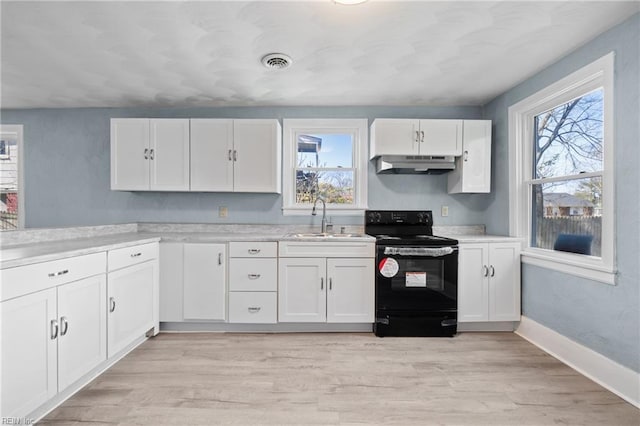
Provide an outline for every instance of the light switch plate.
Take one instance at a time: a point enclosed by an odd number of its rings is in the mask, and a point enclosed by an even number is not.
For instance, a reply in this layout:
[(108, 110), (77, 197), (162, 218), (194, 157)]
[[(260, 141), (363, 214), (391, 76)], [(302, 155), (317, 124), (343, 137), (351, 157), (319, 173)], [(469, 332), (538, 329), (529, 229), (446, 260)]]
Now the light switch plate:
[(228, 208), (226, 207), (219, 207), (219, 217), (222, 218), (226, 218), (228, 215)]
[(443, 217), (447, 217), (449, 214), (449, 207), (445, 205), (441, 206), (441, 216)]

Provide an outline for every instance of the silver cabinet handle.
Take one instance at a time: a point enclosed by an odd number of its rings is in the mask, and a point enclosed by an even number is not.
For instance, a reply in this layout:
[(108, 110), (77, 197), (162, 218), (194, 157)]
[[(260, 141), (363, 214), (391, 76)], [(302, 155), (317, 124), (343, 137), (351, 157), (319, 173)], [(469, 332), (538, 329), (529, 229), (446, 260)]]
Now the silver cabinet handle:
[(248, 307), (248, 312), (251, 313), (258, 313), (261, 309), (261, 307)]
[(110, 307), (109, 308), (109, 312), (111, 313), (115, 311), (116, 305), (115, 299), (112, 297), (110, 297), (109, 300)]
[(68, 269), (66, 270), (64, 270), (53, 273), (49, 273), (48, 276), (50, 278), (59, 276), (64, 275), (70, 272), (69, 271)]
[(495, 270), (493, 265), (491, 265), (490, 268), (491, 271), (490, 276), (493, 277), (495, 276)]
[(489, 271), (487, 266), (485, 265), (483, 265), (483, 276), (486, 277), (488, 276)]
[(463, 154), (463, 161), (467, 162), (468, 160), (468, 152), (466, 149)]
[(129, 256), (132, 258), (133, 258), (141, 256), (143, 254), (140, 252), (136, 253), (134, 253)]
[(58, 334), (58, 323), (56, 319), (52, 319), (50, 323), (50, 336), (51, 340), (55, 340), (57, 338)]
[(219, 253), (218, 256), (218, 265), (222, 265), (222, 253)]
[(231, 161), (233, 160), (232, 155), (232, 150), (228, 150), (228, 160)]
[(60, 336), (63, 336), (67, 334), (68, 328), (68, 322), (66, 317), (64, 316), (63, 315), (60, 319), (60, 325), (61, 329), (60, 332)]
[(425, 137), (424, 131), (420, 131), (421, 137), (420, 142), (424, 142), (424, 135)]
[(418, 130), (415, 131), (416, 135), (415, 141), (419, 143), (420, 141), (420, 134)]
[(256, 254), (260, 253), (261, 250), (259, 249), (248, 249), (248, 253), (251, 254)]
[(235, 149), (233, 152), (233, 161), (237, 161), (237, 152)]
[(260, 278), (261, 274), (248, 274), (248, 278), (252, 280), (254, 280)]
[(150, 149), (146, 148), (144, 150), (144, 159), (147, 160), (149, 159), (149, 150)]
[(149, 156), (150, 160), (154, 160), (154, 154), (155, 150), (154, 149), (150, 149), (149, 154)]
[(329, 290), (332, 290), (332, 278), (329, 278)]
[(324, 278), (321, 277), (321, 281), (320, 279), (321, 285), (321, 290), (325, 289), (324, 288)]

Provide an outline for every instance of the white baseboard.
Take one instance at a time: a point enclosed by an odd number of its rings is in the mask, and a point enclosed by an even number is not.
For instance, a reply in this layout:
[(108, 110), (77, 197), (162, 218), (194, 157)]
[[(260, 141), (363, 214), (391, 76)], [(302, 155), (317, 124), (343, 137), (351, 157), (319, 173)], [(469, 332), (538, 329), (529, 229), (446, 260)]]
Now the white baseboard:
[(613, 361), (599, 353), (592, 350), (524, 316), (522, 316), (519, 328), (514, 332), (559, 360), (640, 409), (640, 373), (634, 371)]

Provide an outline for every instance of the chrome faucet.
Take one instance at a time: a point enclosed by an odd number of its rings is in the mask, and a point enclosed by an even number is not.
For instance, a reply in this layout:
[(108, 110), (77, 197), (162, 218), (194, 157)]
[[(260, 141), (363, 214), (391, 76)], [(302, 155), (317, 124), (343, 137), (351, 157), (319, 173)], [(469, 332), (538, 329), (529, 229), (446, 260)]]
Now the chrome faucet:
[(323, 206), (322, 215), (321, 230), (322, 233), (326, 233), (327, 229), (326, 210), (326, 203), (324, 199), (319, 197), (317, 197), (314, 203), (311, 215), (316, 216), (317, 214), (316, 209), (317, 201), (321, 201)]

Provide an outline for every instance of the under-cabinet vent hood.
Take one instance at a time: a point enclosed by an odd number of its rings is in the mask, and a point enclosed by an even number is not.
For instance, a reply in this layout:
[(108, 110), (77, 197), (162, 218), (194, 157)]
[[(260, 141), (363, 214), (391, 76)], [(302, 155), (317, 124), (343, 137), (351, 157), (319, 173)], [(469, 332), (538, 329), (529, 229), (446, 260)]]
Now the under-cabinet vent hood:
[(455, 169), (455, 156), (381, 156), (376, 159), (376, 172), (379, 174), (443, 174)]

